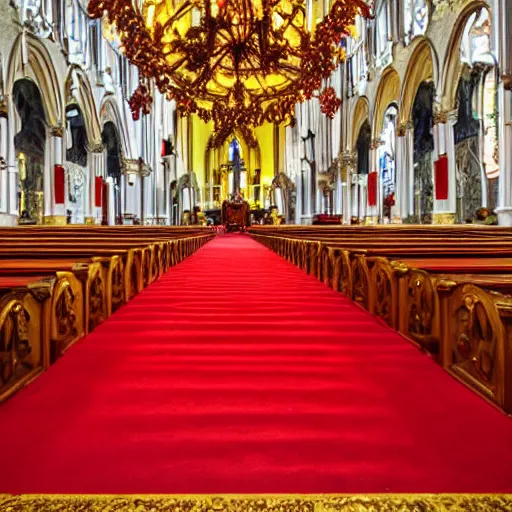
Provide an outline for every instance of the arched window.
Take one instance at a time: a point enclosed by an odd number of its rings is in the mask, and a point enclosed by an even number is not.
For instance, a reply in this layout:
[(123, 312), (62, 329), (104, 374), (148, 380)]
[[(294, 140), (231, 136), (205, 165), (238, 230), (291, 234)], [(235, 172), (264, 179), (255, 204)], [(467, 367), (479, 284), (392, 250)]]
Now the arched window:
[(240, 161), (241, 161), (243, 157), (242, 154), (242, 150), (240, 145), (237, 139), (235, 137), (230, 144), (228, 150), (228, 158), (229, 162), (234, 162), (235, 160), (236, 155)]
[(378, 156), (380, 172), (384, 198), (391, 196), (395, 193), (396, 182), (395, 165), (395, 146), (396, 120), (398, 112), (396, 105), (390, 105), (385, 112), (383, 125), (381, 135), (381, 144), (378, 149)]
[(432, 180), (433, 166), (432, 155), (434, 148), (433, 125), (433, 109), (434, 87), (433, 83), (429, 82), (422, 82), (419, 87), (414, 101), (412, 114), (414, 130), (414, 213), (416, 222), (424, 224), (432, 223), (433, 199), (433, 178)]
[(368, 65), (366, 39), (366, 21), (362, 16), (357, 16), (355, 22), (352, 37), (347, 40), (347, 45), (346, 49), (347, 55), (347, 65), (348, 95), (349, 97), (354, 95), (358, 92), (357, 88), (360, 83), (365, 83), (368, 76)]
[(365, 121), (361, 127), (359, 131), (358, 137), (356, 142), (357, 162), (357, 174), (369, 174), (369, 155), (371, 135), (371, 128), (369, 122)]
[(408, 44), (416, 37), (424, 34), (427, 28), (429, 19), (429, 8), (427, 0), (404, 0), (404, 39), (406, 44)]
[(375, 33), (376, 63), (377, 67), (383, 67), (391, 63), (392, 57), (392, 40), (391, 17), (391, 5), (389, 0), (383, 0), (378, 7), (376, 16)]

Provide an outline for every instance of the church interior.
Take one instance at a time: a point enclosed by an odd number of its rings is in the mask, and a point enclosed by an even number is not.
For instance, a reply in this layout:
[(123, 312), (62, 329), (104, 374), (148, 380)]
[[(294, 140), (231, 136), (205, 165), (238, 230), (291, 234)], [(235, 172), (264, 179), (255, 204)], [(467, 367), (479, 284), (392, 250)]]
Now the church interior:
[(0, 434), (0, 511), (241, 512), (512, 511), (512, 280), (512, 230), (512, 1), (502, 0), (0, 0)]

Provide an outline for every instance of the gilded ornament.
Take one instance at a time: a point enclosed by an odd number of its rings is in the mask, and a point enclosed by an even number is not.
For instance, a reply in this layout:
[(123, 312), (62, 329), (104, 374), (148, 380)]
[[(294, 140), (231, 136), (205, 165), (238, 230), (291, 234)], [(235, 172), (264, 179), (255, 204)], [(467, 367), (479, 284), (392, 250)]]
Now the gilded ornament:
[[(108, 23), (115, 27), (122, 43), (122, 50), (130, 62), (139, 67), (144, 87), (147, 80), (153, 79), (157, 87), (169, 100), (175, 99), (180, 117), (196, 114), (205, 122), (213, 121), (216, 134), (236, 129), (243, 126), (258, 126), (265, 122), (278, 123), (294, 120), (295, 105), (312, 98), (344, 57), (341, 42), (358, 15), (370, 16), (369, 6), (362, 0), (334, 0), (327, 16), (319, 22), (309, 15), (305, 0), (277, 0), (271, 3), (217, 0), (211, 2), (190, 0), (142, 2), (138, 11), (130, 0), (90, 0), (88, 8), (91, 18), (102, 18), (107, 10)], [(319, 96), (322, 110), (329, 116), (333, 116), (341, 102), (333, 89), (328, 87)], [(131, 100), (131, 106), (135, 116), (151, 103), (148, 90), (139, 90)], [(192, 25), (186, 21), (191, 12), (199, 13), (197, 22)]]
[(155, 496), (133, 495), (122, 496), (88, 495), (24, 495), (18, 496), (0, 495), (0, 512), (8, 512), (73, 512), (79, 510), (83, 512), (105, 512), (112, 510), (119, 512), (153, 512), (157, 511), (182, 512), (294, 512), (419, 512), (446, 512), (460, 510), (476, 512), (512, 512), (512, 496), (496, 494), (492, 495), (450, 494), (445, 495), (423, 494), (390, 494), (388, 495), (272, 495), (208, 496), (204, 495), (172, 496), (159, 495)]
[(432, 224), (438, 225), (449, 224), (454, 224), (455, 222), (455, 217), (456, 217), (455, 213), (434, 213), (432, 217)]

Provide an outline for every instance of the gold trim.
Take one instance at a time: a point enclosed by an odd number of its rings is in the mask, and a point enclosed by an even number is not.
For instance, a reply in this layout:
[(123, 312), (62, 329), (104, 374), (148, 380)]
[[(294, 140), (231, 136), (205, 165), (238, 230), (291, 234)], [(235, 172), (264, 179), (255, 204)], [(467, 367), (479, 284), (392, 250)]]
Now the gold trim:
[(44, 225), (59, 225), (57, 226), (65, 225), (67, 224), (67, 220), (66, 216), (60, 216), (54, 215), (56, 216), (44, 216), (44, 217), (43, 221)]
[(379, 220), (379, 217), (377, 216), (366, 216), (364, 220), (364, 225), (374, 225), (378, 224)]
[(432, 219), (432, 224), (436, 225), (451, 224), (455, 224), (455, 213), (434, 213)]
[(295, 512), (361, 512), (388, 511), (415, 512), (420, 511), (446, 512), (450, 510), (497, 511), (512, 511), (512, 495), (508, 494), (483, 495), (471, 494), (403, 494), (373, 495), (187, 495), (40, 495), (0, 495), (0, 511), (19, 512), (53, 511), (64, 512), (80, 510), (82, 512), (98, 512), (112, 510), (119, 512), (146, 512), (159, 510), (197, 512), (274, 512), (278, 511)]
[(94, 225), (96, 224), (95, 217), (88, 217), (86, 216), (84, 220), (85, 225)]

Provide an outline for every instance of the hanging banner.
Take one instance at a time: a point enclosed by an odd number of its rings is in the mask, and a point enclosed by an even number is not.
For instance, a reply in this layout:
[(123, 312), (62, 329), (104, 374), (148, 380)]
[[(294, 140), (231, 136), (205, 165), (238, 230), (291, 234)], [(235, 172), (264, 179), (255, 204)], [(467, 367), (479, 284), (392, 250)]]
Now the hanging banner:
[(378, 172), (371, 172), (368, 176), (368, 206), (377, 206), (377, 190)]
[(95, 206), (97, 207), (101, 207), (102, 205), (102, 195), (103, 181), (102, 177), (97, 176), (96, 178), (95, 176)]
[(65, 200), (65, 171), (63, 166), (59, 165), (55, 165), (54, 170), (54, 184), (55, 204), (64, 204)]
[(448, 200), (448, 159), (446, 154), (438, 156), (440, 157), (435, 163), (435, 182), (436, 200)]

